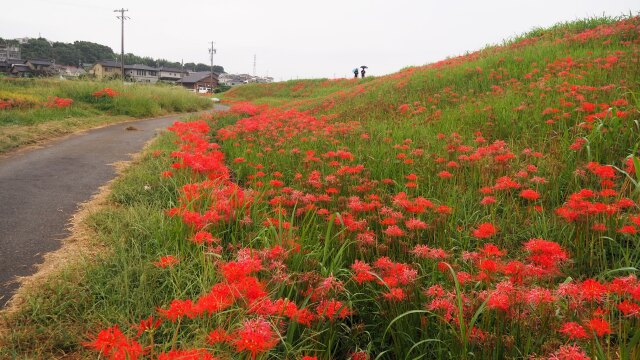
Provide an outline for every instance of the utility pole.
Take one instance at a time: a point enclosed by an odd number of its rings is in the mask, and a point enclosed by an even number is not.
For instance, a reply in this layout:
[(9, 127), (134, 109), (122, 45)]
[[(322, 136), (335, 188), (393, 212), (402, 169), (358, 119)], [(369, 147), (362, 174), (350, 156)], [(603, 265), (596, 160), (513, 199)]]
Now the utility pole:
[(209, 48), (210, 57), (211, 65), (211, 70), (210, 68), (211, 76), (210, 80), (211, 82), (210, 84), (211, 88), (211, 93), (213, 93), (213, 81), (214, 77), (213, 62), (213, 55), (216, 54), (217, 50), (214, 46), (214, 42), (212, 40), (211, 43), (211, 48)]
[(124, 21), (129, 19), (131, 19), (123, 14), (129, 10), (127, 9), (122, 8), (118, 10), (114, 10), (114, 12), (120, 12), (121, 14), (122, 15), (116, 17), (121, 20), (121, 71), (122, 81), (124, 82), (125, 78), (124, 63)]
[(254, 54), (253, 69), (253, 75), (255, 79), (256, 76), (256, 54)]

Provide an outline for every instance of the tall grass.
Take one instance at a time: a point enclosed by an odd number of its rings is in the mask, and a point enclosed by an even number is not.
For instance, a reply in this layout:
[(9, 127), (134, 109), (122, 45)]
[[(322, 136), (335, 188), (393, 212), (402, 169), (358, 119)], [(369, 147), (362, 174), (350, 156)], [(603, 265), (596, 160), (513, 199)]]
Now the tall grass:
[[(6, 151), (30, 143), (93, 126), (135, 118), (152, 117), (170, 113), (191, 112), (211, 107), (210, 99), (193, 94), (178, 86), (162, 85), (123, 84), (118, 81), (102, 82), (83, 80), (27, 79), (19, 78), (0, 78), (0, 101), (10, 101), (19, 105), (0, 110), (0, 126), (3, 130), (0, 139), (0, 151)], [(60, 108), (49, 105), (55, 97), (74, 100), (70, 106)], [(119, 94), (113, 98), (107, 97), (98, 98), (92, 94), (105, 88), (111, 88)]]

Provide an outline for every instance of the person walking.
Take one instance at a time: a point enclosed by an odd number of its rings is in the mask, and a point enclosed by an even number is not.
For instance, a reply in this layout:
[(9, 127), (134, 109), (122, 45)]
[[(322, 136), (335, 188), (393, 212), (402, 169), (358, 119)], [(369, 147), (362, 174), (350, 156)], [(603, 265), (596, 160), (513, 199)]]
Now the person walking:
[(359, 69), (355, 68), (352, 70), (354, 74), (354, 78), (358, 78), (358, 70)]
[(361, 69), (361, 78), (364, 78), (365, 76), (365, 69), (363, 66)]

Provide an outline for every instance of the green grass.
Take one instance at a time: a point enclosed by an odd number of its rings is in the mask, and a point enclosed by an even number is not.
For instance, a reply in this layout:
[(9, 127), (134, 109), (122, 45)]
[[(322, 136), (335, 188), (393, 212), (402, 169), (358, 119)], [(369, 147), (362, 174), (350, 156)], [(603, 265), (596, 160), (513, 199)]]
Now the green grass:
[[(0, 78), (0, 100), (18, 100), (21, 105), (15, 108), (0, 110), (0, 153), (50, 138), (101, 125), (137, 118), (153, 117), (171, 113), (192, 112), (208, 108), (212, 105), (210, 99), (193, 94), (180, 87), (167, 85), (147, 85), (133, 84), (123, 85), (120, 81), (103, 82), (83, 80), (73, 80)], [(73, 99), (72, 105), (64, 108), (46, 107), (54, 97)], [(111, 88), (119, 94), (112, 98), (97, 98), (91, 94), (104, 88)]]

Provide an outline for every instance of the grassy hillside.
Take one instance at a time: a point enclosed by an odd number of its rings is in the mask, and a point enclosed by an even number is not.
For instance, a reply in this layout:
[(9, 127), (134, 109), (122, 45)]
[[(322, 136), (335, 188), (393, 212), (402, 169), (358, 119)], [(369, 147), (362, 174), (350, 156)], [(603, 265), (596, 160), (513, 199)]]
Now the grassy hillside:
[(10, 318), (5, 355), (62, 355), (173, 359), (185, 358), (372, 359), (639, 359), (640, 355), (640, 281), (637, 276), (640, 259), (640, 93), (640, 17), (620, 19), (589, 19), (534, 31), (501, 45), (378, 78), (298, 81), (237, 87), (224, 95), (233, 105), (229, 112), (174, 125), (114, 187), (111, 207), (93, 216), (90, 223), (111, 252), (77, 274), (64, 274), (33, 294), (21, 311)]
[[(0, 78), (0, 152), (53, 137), (96, 126), (136, 118), (151, 117), (169, 113), (194, 111), (211, 107), (211, 101), (188, 92), (181, 88), (172, 86), (124, 85), (118, 81), (104, 82), (73, 80)], [(110, 89), (106, 93), (102, 89)]]

